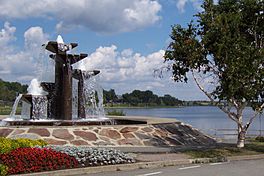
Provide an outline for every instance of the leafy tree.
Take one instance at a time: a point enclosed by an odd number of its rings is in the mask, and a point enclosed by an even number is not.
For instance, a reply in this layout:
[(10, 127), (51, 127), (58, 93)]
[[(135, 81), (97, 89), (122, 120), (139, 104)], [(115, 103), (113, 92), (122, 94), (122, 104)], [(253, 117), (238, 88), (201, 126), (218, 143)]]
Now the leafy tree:
[(182, 103), (182, 101), (181, 101), (176, 98), (169, 95), (165, 95), (164, 97), (160, 97), (149, 90), (143, 91), (137, 90), (135, 90), (131, 93), (127, 93), (122, 95), (124, 103), (128, 103), (135, 106), (142, 105), (146, 106), (153, 105), (151, 106), (159, 105), (164, 104), (162, 105), (172, 106), (181, 105)]
[[(250, 125), (257, 116), (264, 108), (264, 51), (263, 47), (264, 43), (264, 15), (263, 11), (264, 7), (264, 0), (220, 0), (215, 5), (212, 0), (205, 0), (202, 6), (203, 11), (195, 15), (194, 22), (190, 22), (185, 29), (179, 25), (172, 26), (172, 31), (170, 36), (172, 40), (167, 49), (164, 56), (165, 61), (173, 75), (174, 81), (179, 82), (187, 82), (190, 76), (192, 77), (202, 92), (235, 122), (238, 127), (238, 134), (237, 147), (244, 147), (245, 135)], [(250, 106), (255, 112), (253, 116), (245, 123), (243, 121), (243, 112), (246, 106)]]
[(10, 102), (14, 101), (15, 97), (16, 99), (16, 94), (19, 93), (26, 93), (27, 91), (27, 85), (21, 85), (20, 83), (16, 82), (9, 82), (3, 81), (1, 78), (0, 81), (0, 100), (7, 101), (5, 102)]
[(160, 98), (164, 105), (169, 106), (182, 105), (182, 101), (178, 100), (177, 98), (173, 97), (170, 95), (167, 94), (162, 97), (160, 97)]
[(105, 103), (116, 102), (118, 98), (116, 94), (114, 89), (110, 89), (109, 91), (103, 90), (104, 96), (104, 101), (107, 102)]

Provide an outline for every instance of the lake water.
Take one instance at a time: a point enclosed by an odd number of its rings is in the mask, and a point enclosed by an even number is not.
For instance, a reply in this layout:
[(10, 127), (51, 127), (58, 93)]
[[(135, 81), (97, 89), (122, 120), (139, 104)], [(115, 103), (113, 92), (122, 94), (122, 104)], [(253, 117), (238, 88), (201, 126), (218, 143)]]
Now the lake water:
[[(217, 107), (211, 106), (188, 106), (190, 107), (170, 108), (128, 108), (116, 109), (121, 110), (127, 115), (138, 116), (151, 116), (155, 117), (174, 118), (179, 120), (203, 131), (209, 134), (215, 134), (217, 129), (237, 129), (236, 123), (234, 122), (223, 112)], [(259, 134), (260, 126), (261, 124), (261, 128), (264, 129), (264, 122), (262, 124), (258, 115), (251, 125), (249, 129), (251, 134)], [(248, 106), (244, 111), (244, 122), (254, 113)], [(264, 121), (263, 115), (262, 114), (261, 120)], [(229, 130), (225, 130), (227, 134)], [(228, 133), (234, 133), (233, 131)]]

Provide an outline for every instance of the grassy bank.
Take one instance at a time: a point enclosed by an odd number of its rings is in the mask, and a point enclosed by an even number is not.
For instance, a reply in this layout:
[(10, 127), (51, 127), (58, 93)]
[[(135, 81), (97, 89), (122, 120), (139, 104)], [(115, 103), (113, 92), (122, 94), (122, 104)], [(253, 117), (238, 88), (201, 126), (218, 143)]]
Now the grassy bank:
[(235, 147), (237, 146), (233, 145), (235, 146), (227, 146), (219, 147), (214, 149), (198, 150), (190, 150), (183, 152), (186, 154), (190, 156), (192, 157), (190, 158), (212, 158), (223, 157), (234, 156), (249, 155), (264, 154), (264, 142), (261, 142), (253, 141), (250, 143), (245, 145), (245, 147), (241, 149)]
[[(110, 111), (110, 114), (107, 115), (126, 115), (123, 113), (120, 114), (119, 112), (112, 112), (115, 114), (111, 114), (112, 111), (118, 111), (116, 110), (111, 110), (114, 109), (127, 109), (132, 108), (130, 109), (134, 108), (132, 109), (139, 108), (145, 108), (143, 109), (148, 108), (176, 108), (180, 106), (136, 106), (120, 105), (115, 105), (111, 106), (105, 106), (104, 108), (109, 111)], [(9, 115), (12, 110), (12, 106), (1, 106), (0, 104), (0, 115)], [(21, 112), (21, 107), (18, 107), (17, 110), (17, 114), (20, 114)]]
[[(9, 115), (12, 110), (12, 107), (10, 106), (0, 106), (0, 115)], [(18, 106), (16, 113), (16, 114), (20, 114), (21, 113), (21, 109), (23, 108), (19, 107)]]
[(114, 108), (123, 109), (129, 109), (129, 108), (133, 109), (140, 108), (138, 109), (143, 108), (143, 109), (150, 108), (176, 108), (185, 107), (183, 106), (160, 106), (156, 105), (142, 106), (135, 106), (124, 104), (119, 105), (121, 104), (119, 104), (115, 104), (117, 105), (105, 105), (104, 108), (109, 109), (116, 109)]

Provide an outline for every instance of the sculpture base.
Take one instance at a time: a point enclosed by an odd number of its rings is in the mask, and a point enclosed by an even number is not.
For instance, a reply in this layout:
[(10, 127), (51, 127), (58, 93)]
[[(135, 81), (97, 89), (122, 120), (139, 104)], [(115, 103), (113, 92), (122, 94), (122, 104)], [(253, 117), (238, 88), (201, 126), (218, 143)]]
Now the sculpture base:
[[(119, 116), (119, 119), (116, 118), (118, 125), (96, 125), (84, 126), (80, 125), (66, 126), (43, 126), (43, 122), (40, 127), (30, 121), (30, 123), (35, 126), (12, 126), (0, 127), (0, 137), (14, 138), (15, 139), (20, 138), (39, 139), (43, 139), (51, 145), (71, 145), (96, 147), (100, 146), (105, 147), (117, 147), (124, 146), (128, 147), (135, 146), (143, 147), (150, 146), (162, 146), (167, 147), (176, 146), (180, 147), (189, 146), (198, 146), (209, 145), (211, 146), (216, 144), (215, 140), (186, 124), (179, 122), (166, 123), (166, 122), (142, 124), (144, 121), (145, 123), (149, 120), (137, 119), (126, 119), (130, 117), (123, 117), (122, 120)], [(103, 122), (106, 124), (111, 123), (108, 121)], [(89, 122), (91, 124), (97, 122)], [(160, 118), (159, 121), (164, 120)], [(128, 124), (133, 122), (134, 124)], [(135, 124), (141, 122), (141, 124)]]
[(4, 126), (81, 126), (100, 125), (121, 125), (128, 124), (126, 125), (137, 124), (147, 124), (147, 122), (145, 121), (136, 120), (124, 119), (114, 119), (103, 118), (99, 119), (91, 119), (71, 120), (55, 120), (51, 119), (41, 120), (9, 120), (9, 119), (1, 121), (4, 122)]

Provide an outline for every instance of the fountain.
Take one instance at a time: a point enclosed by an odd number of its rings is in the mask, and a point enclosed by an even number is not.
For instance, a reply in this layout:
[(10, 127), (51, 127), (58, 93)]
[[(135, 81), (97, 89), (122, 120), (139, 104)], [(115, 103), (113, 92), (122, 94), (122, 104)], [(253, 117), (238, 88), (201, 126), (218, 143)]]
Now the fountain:
[[(203, 134), (190, 126), (180, 122), (175, 119), (167, 119), (143, 117), (132, 117), (134, 116), (119, 117), (113, 116), (109, 118), (105, 116), (103, 106), (103, 90), (96, 82), (94, 77), (100, 73), (99, 69), (90, 71), (78, 69), (74, 69), (72, 65), (87, 57), (87, 54), (71, 54), (67, 52), (76, 47), (78, 43), (65, 44), (61, 36), (58, 36), (57, 41), (50, 41), (42, 46), (47, 50), (53, 54), (48, 55), (54, 62), (55, 69), (54, 82), (45, 81), (40, 82), (36, 79), (32, 80), (27, 94), (19, 94), (16, 99), (11, 113), (9, 117), (0, 121), (0, 137), (15, 138), (19, 138), (42, 139), (53, 145), (78, 145), (101, 146), (159, 146), (210, 145), (216, 143), (213, 139)], [(22, 100), (22, 111), (20, 116), (16, 115), (16, 108)]]
[[(76, 43), (65, 44), (61, 36), (59, 35), (56, 41), (50, 41), (42, 46), (53, 54), (48, 56), (55, 61), (55, 82), (43, 82), (39, 83), (37, 79), (33, 79), (28, 89), (28, 94), (19, 94), (15, 102), (9, 118), (2, 120), (12, 125), (68, 125), (79, 124), (83, 125), (90, 124), (111, 124), (113, 120), (111, 120), (105, 116), (103, 106), (103, 93), (102, 88), (98, 86), (95, 81), (95, 76), (99, 74), (100, 70), (94, 70), (90, 71), (78, 69), (73, 69), (72, 65), (80, 61), (88, 56), (87, 54), (69, 54), (67, 52), (79, 45)], [(22, 112), (20, 117), (16, 116), (15, 114), (19, 101), (22, 101)], [(73, 94), (73, 79), (77, 81), (77, 96)], [(75, 119), (73, 112), (74, 101), (77, 101), (77, 113)]]

